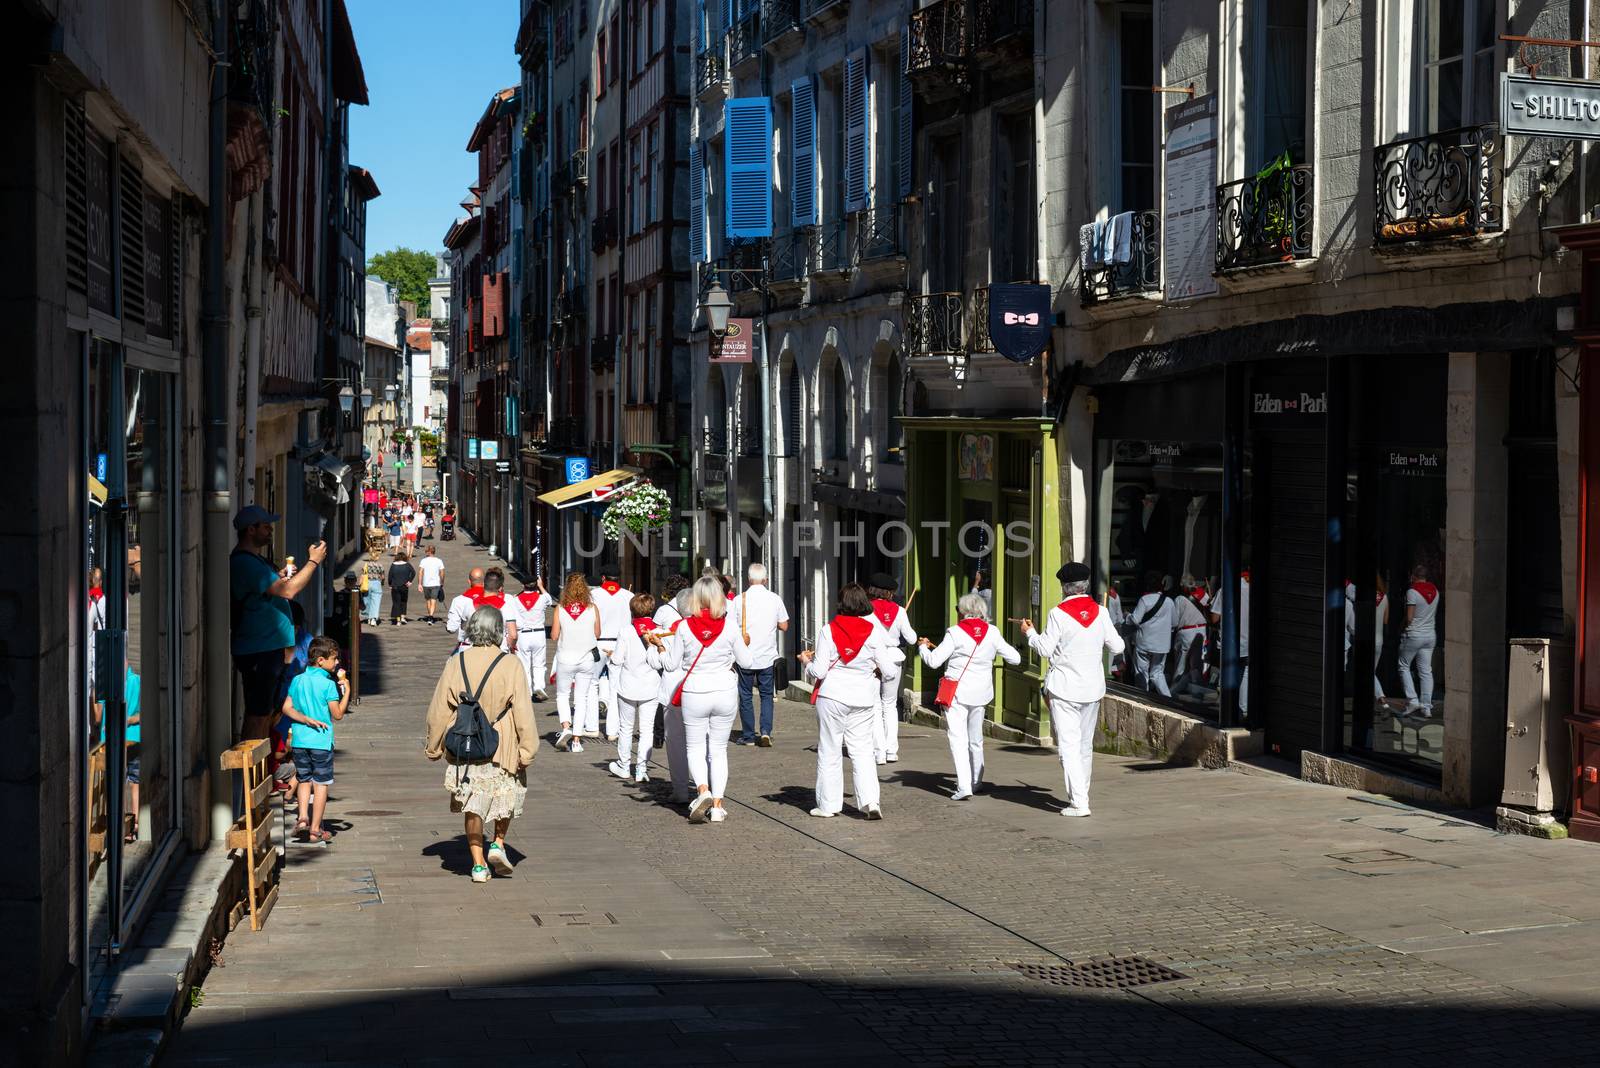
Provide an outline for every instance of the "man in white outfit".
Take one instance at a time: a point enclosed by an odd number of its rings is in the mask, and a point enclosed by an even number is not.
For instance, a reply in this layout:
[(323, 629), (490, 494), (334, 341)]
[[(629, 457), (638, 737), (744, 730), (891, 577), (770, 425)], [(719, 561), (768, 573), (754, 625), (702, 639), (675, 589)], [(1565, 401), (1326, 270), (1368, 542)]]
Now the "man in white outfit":
[(1050, 663), (1044, 684), (1063, 770), (1068, 803), (1061, 815), (1089, 817), (1089, 791), (1092, 772), (1093, 740), (1101, 700), (1106, 692), (1103, 654), (1108, 649), (1113, 656), (1123, 651), (1125, 644), (1106, 612), (1087, 593), (1090, 571), (1087, 565), (1069, 561), (1056, 574), (1062, 584), (1064, 600), (1050, 611), (1042, 634), (1027, 619), (1020, 624), (1031, 648)]
[[(1433, 711), (1433, 658), (1437, 642), (1436, 619), (1442, 598), (1438, 587), (1430, 581), (1428, 569), (1419, 564), (1413, 570), (1405, 601), (1406, 624), (1401, 636), (1398, 649), (1398, 665), (1403, 693), (1407, 700), (1406, 713), (1430, 717)], [(1412, 677), (1413, 664), (1416, 672), (1415, 684)]]
[[(777, 634), (789, 630), (789, 615), (782, 599), (768, 587), (768, 571), (762, 563), (751, 563), (747, 571), (749, 585), (730, 607), (742, 638), (750, 650), (753, 669), (739, 668), (739, 691), (741, 734), (737, 744), (770, 747), (773, 724), (774, 693), (773, 664), (778, 658)], [(759, 692), (760, 712), (758, 735), (755, 704)]]
[(469, 586), (464, 592), (453, 599), (447, 612), (446, 625), (447, 631), (457, 636), (458, 644), (454, 651), (458, 652), (467, 647), (466, 624), (477, 607), (477, 602), (484, 594), (483, 584), (485, 570), (482, 566), (472, 568), (469, 572)]
[[(1238, 701), (1241, 714), (1248, 714), (1248, 693), (1250, 614), (1250, 573), (1247, 569), (1241, 572), (1239, 583), (1238, 608), (1238, 657), (1242, 667), (1240, 679)], [(1219, 586), (1208, 604), (1208, 611), (1211, 622), (1220, 626), (1223, 601), (1223, 592)]]
[(525, 585), (521, 593), (507, 605), (515, 613), (517, 638), (516, 655), (523, 665), (533, 700), (543, 702), (546, 698), (544, 691), (548, 671), (547, 652), (547, 616), (554, 603), (540, 577), (535, 579), (537, 585)]
[(620, 584), (620, 577), (613, 569), (601, 573), (601, 584), (590, 592), (599, 614), (601, 626), (599, 645), (602, 655), (601, 672), (589, 695), (590, 712), (589, 723), (598, 722), (598, 705), (605, 704), (605, 732), (607, 739), (613, 742), (617, 740), (617, 711), (613, 681), (609, 673), (610, 655), (615, 649), (617, 641), (625, 629), (631, 626), (630, 606), (634, 593)]
[(1166, 589), (1159, 573), (1151, 572), (1146, 575), (1146, 592), (1135, 605), (1131, 613), (1136, 628), (1134, 656), (1136, 681), (1147, 690), (1153, 690), (1164, 696), (1171, 696), (1166, 676), (1166, 663), (1171, 649), (1177, 616), (1173, 598)]
[(909, 623), (905, 609), (893, 599), (899, 583), (891, 575), (880, 572), (870, 576), (867, 582), (867, 592), (872, 599), (874, 624), (880, 641), (894, 669), (883, 673), (879, 685), (879, 699), (872, 734), (876, 764), (898, 762), (898, 743), (901, 689), (904, 655), (902, 645), (917, 646), (919, 638)]

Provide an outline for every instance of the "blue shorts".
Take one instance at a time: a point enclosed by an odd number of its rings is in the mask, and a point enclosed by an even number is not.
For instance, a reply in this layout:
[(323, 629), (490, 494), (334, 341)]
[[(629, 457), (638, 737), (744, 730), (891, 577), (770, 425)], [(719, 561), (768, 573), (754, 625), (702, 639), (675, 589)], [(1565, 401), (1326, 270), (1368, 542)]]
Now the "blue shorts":
[(307, 782), (318, 785), (330, 785), (333, 781), (333, 750), (311, 749), (294, 747), (290, 751), (297, 778), (302, 782)]
[(140, 746), (136, 743), (127, 747), (125, 759), (126, 781), (134, 785), (140, 785), (141, 777)]

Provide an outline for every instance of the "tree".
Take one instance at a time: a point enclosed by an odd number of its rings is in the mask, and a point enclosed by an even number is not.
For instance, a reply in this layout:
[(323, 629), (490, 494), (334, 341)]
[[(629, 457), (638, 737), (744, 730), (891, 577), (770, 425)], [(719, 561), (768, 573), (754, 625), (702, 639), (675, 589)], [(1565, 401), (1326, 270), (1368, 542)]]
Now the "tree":
[(435, 269), (435, 257), (430, 253), (403, 247), (398, 247), (370, 257), (367, 266), (367, 273), (396, 287), (399, 301), (415, 301), (419, 315), (426, 316), (431, 308), (430, 290), (427, 284)]

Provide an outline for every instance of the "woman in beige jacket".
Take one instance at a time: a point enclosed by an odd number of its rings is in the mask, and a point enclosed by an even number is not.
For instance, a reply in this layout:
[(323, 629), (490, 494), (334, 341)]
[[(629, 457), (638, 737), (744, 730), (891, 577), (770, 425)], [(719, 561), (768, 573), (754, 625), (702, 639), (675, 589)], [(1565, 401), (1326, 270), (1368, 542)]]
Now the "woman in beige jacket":
[[(522, 669), (515, 657), (501, 654), (505, 623), (499, 609), (485, 605), (474, 612), (464, 628), (469, 646), (449, 659), (434, 692), (427, 714), (425, 753), (430, 760), (447, 759), (444, 788), (451, 796), (451, 810), (464, 813), (466, 834), (472, 859), (471, 879), (477, 883), (487, 882), (492, 871), (509, 877), (513, 868), (504, 850), (505, 837), (511, 820), (521, 814), (526, 793), (525, 769), (532, 763), (536, 752), (536, 737), (529, 695)], [(444, 750), (445, 735), (455, 723), (457, 706), (468, 684), (477, 691), (479, 706), (498, 734), (498, 745), (491, 761), (471, 764), (456, 763)], [(493, 839), (485, 850), (484, 825), (493, 822)]]

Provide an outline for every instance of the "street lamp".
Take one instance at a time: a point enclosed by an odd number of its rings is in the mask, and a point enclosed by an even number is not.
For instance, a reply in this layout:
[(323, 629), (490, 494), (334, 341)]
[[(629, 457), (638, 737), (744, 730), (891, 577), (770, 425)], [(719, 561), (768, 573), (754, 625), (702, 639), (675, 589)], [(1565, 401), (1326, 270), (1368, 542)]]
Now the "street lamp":
[(374, 402), (374, 396), (371, 388), (365, 388), (360, 395), (363, 412), (369, 410), (372, 406)]
[(710, 333), (715, 336), (720, 337), (726, 334), (733, 303), (729, 295), (718, 281), (714, 281), (703, 298), (702, 307), (707, 317)]
[(350, 414), (353, 410), (355, 399), (355, 394), (353, 389), (347, 384), (340, 389), (337, 395), (341, 412), (346, 415)]
[(396, 395), (396, 387), (392, 382), (384, 387), (385, 399), (386, 403), (394, 403)]

